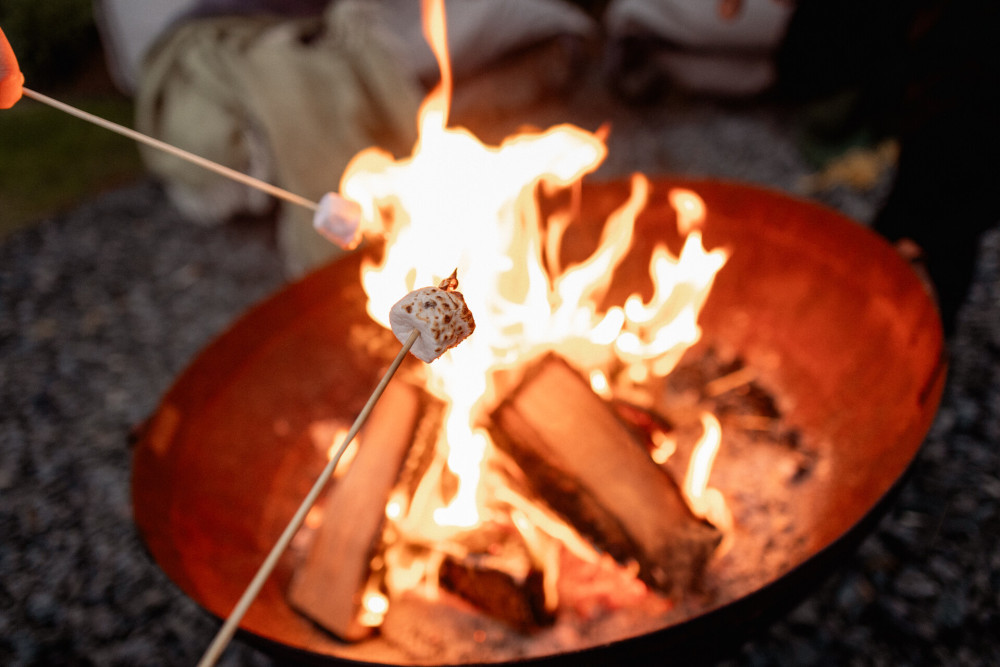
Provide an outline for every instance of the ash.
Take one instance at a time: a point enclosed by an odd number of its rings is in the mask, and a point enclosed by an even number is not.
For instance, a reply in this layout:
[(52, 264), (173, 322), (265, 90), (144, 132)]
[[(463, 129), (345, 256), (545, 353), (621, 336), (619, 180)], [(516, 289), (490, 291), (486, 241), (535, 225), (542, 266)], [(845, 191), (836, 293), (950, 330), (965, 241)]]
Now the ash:
[(676, 615), (691, 616), (749, 594), (806, 558), (804, 527), (814, 520), (818, 497), (831, 482), (819, 472), (830, 444), (815, 434), (807, 434), (787, 424), (780, 408), (780, 389), (765, 388), (752, 367), (746, 366), (741, 359), (721, 360), (715, 350), (695, 346), (669, 376), (657, 409), (672, 423), (677, 452), (663, 464), (679, 484), (684, 478), (695, 443), (703, 434), (700, 416), (706, 412), (718, 418), (722, 434), (709, 485), (722, 491), (733, 517), (733, 527), (708, 567), (700, 589), (682, 600)]
[[(192, 665), (209, 644), (218, 623), (184, 596), (158, 569), (143, 549), (129, 514), (129, 431), (153, 411), (161, 395), (189, 360), (234, 318), (285, 281), (270, 227), (249, 221), (213, 227), (192, 225), (170, 206), (158, 185), (142, 182), (104, 195), (0, 241), (0, 595), (0, 663), (7, 665)], [(942, 664), (983, 665), (1000, 663), (1000, 641), (997, 634), (1000, 580), (1000, 231), (994, 229), (983, 241), (973, 290), (951, 344), (951, 375), (940, 412), (898, 502), (873, 533), (824, 584), (788, 614), (724, 656), (725, 665), (806, 664)], [(616, 117), (607, 177), (635, 169), (743, 178), (788, 190), (809, 170), (797, 154), (780, 111), (686, 102), (681, 106)], [(836, 190), (823, 200), (862, 220), (870, 220), (886, 189), (863, 193)], [(223, 665), (278, 665), (243, 641), (235, 641), (223, 657)]]

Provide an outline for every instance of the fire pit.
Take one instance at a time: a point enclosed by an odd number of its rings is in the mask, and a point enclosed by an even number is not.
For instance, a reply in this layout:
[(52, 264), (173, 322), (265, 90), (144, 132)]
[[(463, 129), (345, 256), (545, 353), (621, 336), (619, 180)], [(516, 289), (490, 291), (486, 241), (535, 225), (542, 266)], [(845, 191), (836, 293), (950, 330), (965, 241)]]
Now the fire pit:
[[(868, 230), (825, 208), (743, 184), (663, 179), (654, 182), (630, 250), (638, 260), (622, 262), (605, 298), (611, 304), (651, 290), (645, 261), (658, 241), (677, 251), (681, 243), (668, 193), (678, 187), (697, 192), (707, 206), (703, 237), (706, 248), (726, 248), (730, 254), (701, 312), (702, 339), (684, 358), (717, 357), (733, 360), (773, 396), (786, 431), (796, 433), (796, 453), (794, 469), (764, 476), (743, 457), (732, 455), (720, 464), (720, 491), (740, 497), (732, 543), (708, 565), (701, 592), (668, 611), (568, 640), (550, 637), (561, 629), (508, 633), (465, 609), (457, 626), (440, 613), (414, 641), (426, 643), (422, 653), (402, 652), (387, 628), (382, 636), (351, 644), (334, 638), (292, 609), (287, 596), (302, 550), (288, 552), (242, 623), (248, 638), (271, 650), (311, 661), (344, 660), (381, 663), (451, 663), (553, 658), (579, 659), (662, 652), (677, 657), (717, 644), (720, 627), (734, 640), (799, 596), (872, 526), (901, 480), (934, 416), (944, 379), (944, 344), (934, 305), (917, 276), (889, 245)], [(358, 277), (363, 254), (356, 254), (319, 270), (253, 309), (199, 356), (164, 398), (135, 451), (133, 491), (136, 522), (154, 558), (179, 587), (214, 615), (227, 614), (324, 464), (326, 455), (315, 444), (317, 425), (352, 421), (396, 347), (391, 334), (370, 321)], [(578, 221), (569, 227), (562, 242), (567, 262), (587, 256), (608, 214), (628, 198), (628, 183), (584, 185)], [(564, 209), (562, 198), (554, 196), (541, 207), (549, 215)], [(463, 642), (471, 646), (445, 655), (438, 645)], [(343, 521), (353, 508), (342, 507), (324, 520)]]

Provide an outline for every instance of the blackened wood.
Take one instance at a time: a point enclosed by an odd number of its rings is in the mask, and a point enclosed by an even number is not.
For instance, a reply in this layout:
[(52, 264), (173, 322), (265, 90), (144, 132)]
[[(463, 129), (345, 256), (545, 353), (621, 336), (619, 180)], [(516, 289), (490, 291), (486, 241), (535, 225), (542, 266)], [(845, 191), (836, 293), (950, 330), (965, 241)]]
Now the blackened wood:
[(582, 377), (558, 357), (550, 355), (530, 369), (523, 383), (493, 412), (491, 428), (495, 443), (519, 463), (539, 495), (564, 518), (620, 562), (636, 561), (641, 578), (649, 585), (668, 594), (695, 586), (721, 537), (716, 529), (691, 514), (672, 478), (656, 464), (615, 415), (612, 409), (592, 391)]
[(532, 568), (523, 577), (498, 567), (487, 558), (478, 558), (474, 556), (462, 559), (446, 558), (442, 564), (439, 575), (441, 586), (469, 602), (490, 616), (504, 622), (520, 632), (529, 632), (552, 624), (555, 615), (545, 609), (543, 574), (540, 570)]

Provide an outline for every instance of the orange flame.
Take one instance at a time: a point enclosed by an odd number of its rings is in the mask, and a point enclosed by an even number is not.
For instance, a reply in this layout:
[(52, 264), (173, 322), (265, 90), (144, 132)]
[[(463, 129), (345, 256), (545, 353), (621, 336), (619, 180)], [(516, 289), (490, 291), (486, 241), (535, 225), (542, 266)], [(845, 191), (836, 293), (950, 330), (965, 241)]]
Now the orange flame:
[(452, 88), (452, 73), (450, 57), (448, 53), (447, 26), (443, 0), (422, 0), (421, 7), (422, 27), (425, 38), (430, 46), (438, 64), (441, 75), (441, 79), (438, 86), (428, 99), (428, 104), (436, 107), (442, 118), (442, 128), (449, 117)]
[(693, 450), (682, 488), (693, 513), (700, 518), (704, 518), (721, 530), (726, 537), (733, 526), (732, 515), (722, 494), (718, 489), (708, 486), (709, 477), (721, 443), (722, 430), (718, 419), (706, 411), (702, 416), (703, 435)]

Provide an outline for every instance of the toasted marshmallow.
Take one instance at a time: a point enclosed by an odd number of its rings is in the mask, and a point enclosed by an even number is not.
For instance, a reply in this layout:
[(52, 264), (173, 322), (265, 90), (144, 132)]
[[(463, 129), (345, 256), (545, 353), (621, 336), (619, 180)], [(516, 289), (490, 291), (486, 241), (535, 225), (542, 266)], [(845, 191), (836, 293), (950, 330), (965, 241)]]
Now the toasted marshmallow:
[(455, 290), (459, 282), (453, 273), (437, 287), (426, 287), (410, 292), (390, 309), (389, 320), (392, 331), (400, 342), (405, 342), (414, 329), (421, 333), (409, 351), (421, 360), (428, 363), (436, 359), (449, 349), (457, 345), (475, 330), (474, 317), (466, 304), (463, 295)]
[(320, 200), (313, 219), (313, 226), (319, 233), (345, 250), (350, 250), (355, 248), (360, 244), (362, 237), (360, 224), (362, 215), (361, 207), (357, 202), (345, 198), (334, 192), (328, 192)]

